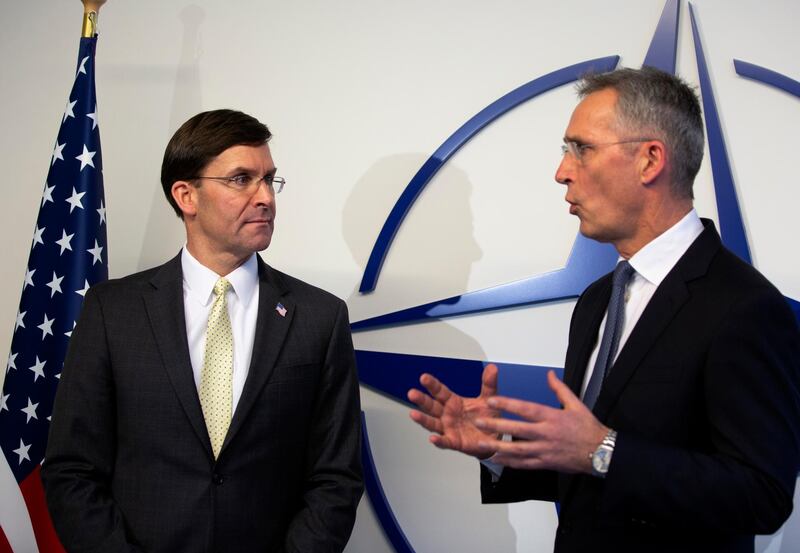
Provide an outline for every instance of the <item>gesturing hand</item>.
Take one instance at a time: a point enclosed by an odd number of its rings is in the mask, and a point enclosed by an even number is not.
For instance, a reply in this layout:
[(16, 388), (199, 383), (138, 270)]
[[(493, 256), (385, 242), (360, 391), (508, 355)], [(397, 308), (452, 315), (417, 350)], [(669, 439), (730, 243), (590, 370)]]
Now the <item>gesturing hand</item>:
[(516, 468), (531, 469), (549, 469), (569, 473), (591, 473), (589, 454), (598, 446), (609, 429), (603, 425), (571, 390), (557, 378), (553, 371), (549, 371), (547, 376), (548, 384), (564, 408), (555, 408), (533, 402), (497, 396), (488, 401), (490, 407), (519, 416), (523, 420), (513, 420), (497, 417), (479, 418), (474, 424), (487, 433), (512, 435), (516, 440), (509, 442), (490, 440), (483, 447), (496, 452), (492, 459), (496, 463)]
[(427, 395), (416, 389), (410, 389), (407, 395), (409, 400), (419, 408), (410, 412), (411, 419), (431, 432), (430, 440), (436, 447), (455, 450), (480, 458), (490, 457), (495, 450), (486, 444), (494, 439), (497, 434), (477, 428), (475, 420), (497, 417), (499, 410), (489, 407), (487, 400), (497, 394), (497, 367), (493, 364), (488, 364), (483, 371), (480, 396), (473, 398), (465, 398), (453, 392), (439, 380), (429, 374), (423, 374), (420, 378), (420, 382), (431, 395)]

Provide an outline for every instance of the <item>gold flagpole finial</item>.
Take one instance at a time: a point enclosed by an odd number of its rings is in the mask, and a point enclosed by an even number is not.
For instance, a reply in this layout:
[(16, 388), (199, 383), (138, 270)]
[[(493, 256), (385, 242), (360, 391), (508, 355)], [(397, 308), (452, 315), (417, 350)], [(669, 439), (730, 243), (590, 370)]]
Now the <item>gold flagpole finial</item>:
[(87, 38), (94, 37), (97, 31), (97, 19), (100, 7), (107, 1), (105, 0), (81, 0), (84, 6), (84, 11), (82, 31), (82, 37)]

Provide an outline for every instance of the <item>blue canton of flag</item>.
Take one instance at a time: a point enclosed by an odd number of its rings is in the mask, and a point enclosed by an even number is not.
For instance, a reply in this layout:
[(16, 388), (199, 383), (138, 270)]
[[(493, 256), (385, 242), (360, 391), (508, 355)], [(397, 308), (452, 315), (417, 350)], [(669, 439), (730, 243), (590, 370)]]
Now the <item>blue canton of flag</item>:
[(0, 551), (9, 546), (12, 551), (54, 551), (60, 549), (47, 513), (39, 473), (45, 450), (53, 403), (68, 343), (86, 292), (90, 286), (108, 278), (106, 219), (94, 73), (94, 58), (96, 39), (82, 38), (74, 84), (65, 109), (51, 159), (25, 274), (0, 403), (0, 446), (4, 457), (0, 459)]

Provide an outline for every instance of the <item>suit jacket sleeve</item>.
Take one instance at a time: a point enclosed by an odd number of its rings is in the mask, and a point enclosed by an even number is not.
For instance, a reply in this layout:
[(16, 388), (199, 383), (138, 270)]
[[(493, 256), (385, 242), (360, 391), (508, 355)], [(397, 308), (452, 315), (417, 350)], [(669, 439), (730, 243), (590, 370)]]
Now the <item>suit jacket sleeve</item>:
[(68, 552), (133, 552), (142, 550), (128, 542), (123, 516), (115, 504), (110, 489), (110, 477), (114, 465), (116, 436), (115, 423), (115, 392), (101, 304), (94, 288), (87, 292), (79, 321), (72, 335), (56, 397), (42, 475), (48, 507), (59, 537)]
[(557, 501), (557, 473), (552, 471), (536, 470), (524, 470), (505, 467), (499, 479), (493, 480), (491, 472), (485, 466), (481, 465), (481, 471), (480, 484), (482, 503), (505, 503), (525, 501), (533, 499), (545, 501)]
[(309, 551), (322, 552), (341, 552), (349, 539), (355, 519), (356, 509), (363, 490), (362, 471), (360, 455), (361, 438), (359, 388), (346, 305), (341, 302), (333, 325), (318, 393), (312, 405), (314, 422), (308, 440), (306, 488), (302, 500), (302, 506), (290, 523), (285, 540), (285, 550), (292, 553)]
[(708, 426), (698, 430), (709, 437), (706, 447), (689, 448), (656, 441), (646, 435), (620, 430), (610, 470), (606, 479), (600, 508), (607, 513), (613, 513), (657, 527), (669, 527), (738, 534), (775, 532), (790, 514), (800, 455), (798, 388), (798, 361), (800, 357), (797, 326), (784, 300), (773, 288), (766, 286), (739, 297), (717, 330), (696, 385), (706, 411), (688, 423)]

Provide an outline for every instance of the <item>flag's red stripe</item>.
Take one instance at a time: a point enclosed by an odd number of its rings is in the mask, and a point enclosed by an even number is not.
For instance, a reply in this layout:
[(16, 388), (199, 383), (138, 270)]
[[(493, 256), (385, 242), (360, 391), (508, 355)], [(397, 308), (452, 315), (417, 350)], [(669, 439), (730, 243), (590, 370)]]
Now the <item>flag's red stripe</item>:
[(0, 527), (0, 553), (13, 553), (10, 545), (3, 531), (2, 527)]
[(20, 483), (20, 488), (26, 504), (30, 517), (38, 547), (40, 553), (66, 553), (56, 534), (46, 506), (44, 492), (40, 476), (40, 467), (37, 467), (31, 474)]

